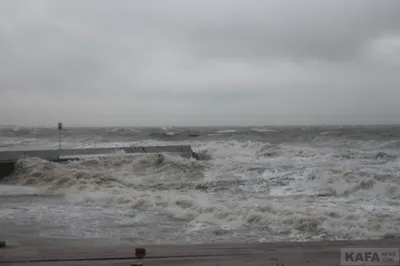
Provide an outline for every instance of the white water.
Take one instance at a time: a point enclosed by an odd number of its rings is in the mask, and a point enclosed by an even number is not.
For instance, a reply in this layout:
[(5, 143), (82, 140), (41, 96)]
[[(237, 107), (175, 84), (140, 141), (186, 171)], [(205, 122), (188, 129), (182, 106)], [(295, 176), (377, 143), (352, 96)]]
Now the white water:
[[(189, 160), (171, 155), (150, 154), (137, 156), (120, 154), (104, 159), (93, 158), (66, 164), (58, 164), (36, 159), (21, 160), (15, 172), (6, 182), (7, 186), (0, 187), (0, 192), (5, 199), (0, 206), (0, 228), (7, 228), (7, 233), (12, 235), (23, 234), (21, 225), (33, 236), (82, 237), (102, 237), (116, 239), (128, 239), (151, 243), (167, 243), (229, 241), (259, 241), (284, 240), (380, 238), (389, 235), (397, 235), (400, 231), (400, 214), (398, 210), (400, 202), (400, 163), (395, 150), (382, 150), (382, 145), (350, 150), (332, 145), (311, 144), (285, 145), (273, 145), (259, 142), (219, 141), (191, 142), (193, 149), (212, 158), (204, 161)], [(119, 146), (132, 145), (137, 143), (111, 143), (107, 146)], [(10, 194), (29, 195), (25, 197), (5, 197)], [(140, 144), (161, 144), (153, 141), (147, 141)]]

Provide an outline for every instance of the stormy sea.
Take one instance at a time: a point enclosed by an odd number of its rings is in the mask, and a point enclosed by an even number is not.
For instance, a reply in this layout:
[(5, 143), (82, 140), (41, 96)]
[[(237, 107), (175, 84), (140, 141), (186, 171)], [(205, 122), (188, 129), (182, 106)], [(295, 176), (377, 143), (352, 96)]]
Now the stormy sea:
[[(201, 160), (188, 159), (175, 154), (148, 154), (130, 155), (119, 153), (100, 158), (90, 157), (77, 161), (55, 163), (36, 158), (22, 159), (16, 163), (15, 171), (0, 182), (0, 237), (12, 241), (33, 241), (40, 238), (53, 239), (105, 239), (116, 242), (127, 241), (154, 244), (234, 242), (266, 242), (280, 240), (307, 241), (325, 239), (373, 239), (398, 237), (400, 230), (400, 126), (299, 126), (295, 127), (215, 127), (193, 128), (66, 128), (62, 133), (62, 148), (109, 147), (144, 145), (188, 144), (201, 156)], [(1, 127), (0, 132), (0, 150), (35, 149), (59, 149), (57, 128)]]

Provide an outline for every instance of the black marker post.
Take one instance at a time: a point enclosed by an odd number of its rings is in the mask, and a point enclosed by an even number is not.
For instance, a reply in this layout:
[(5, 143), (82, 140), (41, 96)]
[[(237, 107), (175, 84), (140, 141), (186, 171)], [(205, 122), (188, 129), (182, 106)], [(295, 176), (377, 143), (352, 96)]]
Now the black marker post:
[(60, 152), (62, 148), (61, 142), (62, 144), (61, 140), (62, 141), (61, 139), (62, 135), (62, 129), (63, 127), (61, 122), (58, 123), (59, 139), (59, 148)]

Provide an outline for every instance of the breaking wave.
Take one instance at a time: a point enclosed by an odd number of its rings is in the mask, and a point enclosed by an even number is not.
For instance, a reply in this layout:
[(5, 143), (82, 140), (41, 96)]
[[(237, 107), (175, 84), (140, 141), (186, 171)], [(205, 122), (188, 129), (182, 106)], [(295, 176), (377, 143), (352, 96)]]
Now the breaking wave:
[(14, 173), (5, 180), (8, 182), (20, 185), (36, 185), (55, 190), (73, 188), (80, 190), (98, 190), (103, 187), (108, 188), (133, 188), (137, 187), (146, 188), (146, 183), (152, 184), (152, 182), (159, 180), (181, 181), (186, 180), (193, 180), (202, 176), (203, 170), (207, 166), (203, 163), (174, 156), (161, 154), (147, 154), (143, 156), (137, 156), (119, 155), (100, 158), (83, 159), (79, 161), (73, 161), (66, 163), (57, 163), (35, 158), (21, 160), (16, 163), (16, 167)]
[(345, 159), (360, 159), (381, 160), (393, 160), (398, 158), (398, 155), (382, 151), (377, 151), (379, 152), (374, 151), (370, 152), (361, 152), (357, 150), (347, 150), (346, 152), (339, 154), (333, 156)]
[(232, 129), (227, 129), (223, 130), (219, 130), (215, 132), (218, 134), (223, 134), (234, 133), (238, 130)]
[(350, 150), (300, 144), (272, 144), (265, 141), (200, 141), (192, 144), (203, 160), (197, 161), (167, 154), (154, 154), (134, 155), (118, 154), (102, 158), (93, 158), (65, 163), (55, 163), (33, 158), (18, 161), (14, 173), (3, 181), (7, 184), (33, 186), (45, 193), (64, 197), (72, 204), (90, 204), (107, 208), (117, 207), (124, 209), (157, 212), (174, 220), (211, 226), (228, 231), (227, 235), (238, 230), (255, 230), (266, 239), (336, 239), (377, 238), (400, 233), (400, 215), (396, 210), (400, 204), (400, 166), (396, 152), (380, 150)]

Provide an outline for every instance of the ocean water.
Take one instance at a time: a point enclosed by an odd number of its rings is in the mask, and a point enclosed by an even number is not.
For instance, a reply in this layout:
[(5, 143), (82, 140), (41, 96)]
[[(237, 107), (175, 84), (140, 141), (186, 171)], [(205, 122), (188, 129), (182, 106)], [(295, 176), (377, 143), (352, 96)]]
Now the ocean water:
[[(116, 242), (125, 241), (146, 244), (177, 243), (254, 242), (282, 240), (306, 241), (324, 239), (372, 239), (394, 237), (400, 234), (400, 126), (379, 126), (303, 127), (180, 128), (67, 128), (62, 135), (64, 148), (83, 147), (109, 147), (143, 145), (190, 144), (203, 158), (199, 161), (170, 154), (128, 155), (121, 153), (101, 158), (91, 158), (65, 163), (55, 163), (33, 158), (18, 161), (14, 174), (0, 181), (0, 235), (2, 239), (34, 241), (39, 238), (56, 239), (105, 239)], [(0, 150), (59, 148), (57, 129), (4, 127), (0, 129)]]

